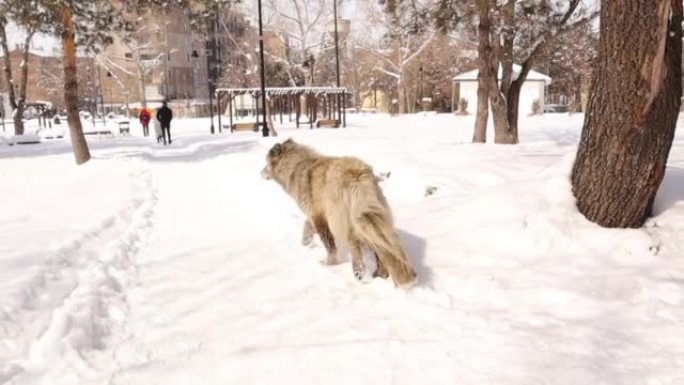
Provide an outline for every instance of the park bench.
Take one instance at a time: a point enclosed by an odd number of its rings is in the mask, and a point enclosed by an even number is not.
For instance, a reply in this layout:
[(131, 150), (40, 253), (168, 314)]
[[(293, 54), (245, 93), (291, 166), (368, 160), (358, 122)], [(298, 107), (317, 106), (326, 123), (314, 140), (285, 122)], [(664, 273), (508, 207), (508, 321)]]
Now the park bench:
[(318, 128), (322, 127), (337, 128), (340, 126), (338, 120), (334, 119), (321, 119), (317, 121), (316, 125)]
[(258, 129), (257, 123), (234, 123), (232, 127), (233, 131), (247, 131), (251, 130), (252, 131), (257, 131)]
[(119, 133), (121, 135), (125, 134), (130, 135), (130, 122), (126, 121), (120, 121), (119, 123), (118, 121)]

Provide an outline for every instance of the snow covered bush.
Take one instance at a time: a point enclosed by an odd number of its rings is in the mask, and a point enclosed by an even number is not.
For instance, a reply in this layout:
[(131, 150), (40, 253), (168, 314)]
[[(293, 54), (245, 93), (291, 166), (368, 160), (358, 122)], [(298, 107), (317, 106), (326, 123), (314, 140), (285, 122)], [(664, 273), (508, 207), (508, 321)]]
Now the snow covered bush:
[(466, 115), (468, 114), (467, 110), (468, 106), (468, 100), (464, 98), (461, 98), (459, 102), (459, 111), (458, 111), (460, 115)]

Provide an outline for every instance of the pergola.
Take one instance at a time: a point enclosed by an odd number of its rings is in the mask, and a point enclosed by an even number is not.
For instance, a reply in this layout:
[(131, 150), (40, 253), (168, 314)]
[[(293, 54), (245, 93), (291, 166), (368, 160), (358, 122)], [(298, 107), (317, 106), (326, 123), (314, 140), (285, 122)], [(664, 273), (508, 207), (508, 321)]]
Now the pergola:
[[(327, 125), (339, 128), (340, 124), (346, 128), (346, 112), (344, 107), (348, 90), (343, 87), (272, 87), (265, 89), (266, 98), (270, 101), (266, 102), (271, 105), (270, 112), (271, 117), (280, 114), (280, 123), (283, 123), (283, 111), (294, 111), (296, 116), (296, 125), (299, 129), (301, 110), (301, 100), (304, 95), (306, 102), (306, 112), (311, 129), (317, 119), (319, 102), (322, 102), (323, 114), (323, 119), (318, 120), (317, 126)], [(221, 126), (221, 101), (224, 96), (228, 98), (229, 114), (231, 133), (233, 130), (233, 105), (235, 97), (249, 94), (254, 100), (256, 123), (257, 128), (259, 124), (259, 100), (261, 93), (261, 88), (217, 88), (216, 93), (218, 110), (219, 126)]]

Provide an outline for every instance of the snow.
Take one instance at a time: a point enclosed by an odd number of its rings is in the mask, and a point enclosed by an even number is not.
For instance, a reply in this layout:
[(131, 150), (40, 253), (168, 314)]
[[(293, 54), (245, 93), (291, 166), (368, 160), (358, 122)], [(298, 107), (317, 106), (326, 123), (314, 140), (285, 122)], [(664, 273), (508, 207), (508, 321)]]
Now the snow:
[[(252, 132), (210, 135), (207, 119), (181, 120), (172, 125), (173, 145), (166, 147), (140, 135), (140, 126), (134, 122), (131, 137), (88, 138), (94, 159), (76, 168), (67, 138), (28, 146), (0, 146), (0, 382), (4, 384), (348, 384), (355, 383), (432, 384), (684, 384), (684, 289), (684, 135), (677, 133), (662, 187), (655, 202), (654, 215), (642, 229), (603, 229), (585, 220), (575, 209), (568, 179), (584, 115), (551, 114), (522, 118), (520, 146), (471, 145), (473, 116), (418, 114), (392, 118), (384, 114), (350, 115), (348, 129), (279, 128), (280, 138), (263, 138)], [(360, 156), (374, 166), (376, 173), (392, 173), (381, 183), (395, 214), (396, 226), (421, 278), (417, 287), (404, 291), (379, 278), (365, 284), (354, 280), (348, 261), (333, 267), (321, 265), (325, 253), (319, 241), (312, 247), (299, 246), (303, 216), (281, 188), (259, 176), (269, 146), (290, 136), (327, 154)]]

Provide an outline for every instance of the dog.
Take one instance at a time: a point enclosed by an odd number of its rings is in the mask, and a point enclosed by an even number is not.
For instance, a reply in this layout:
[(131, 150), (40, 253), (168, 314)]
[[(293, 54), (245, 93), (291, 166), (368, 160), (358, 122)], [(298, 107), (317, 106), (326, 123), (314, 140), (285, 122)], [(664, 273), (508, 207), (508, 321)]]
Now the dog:
[(153, 122), (154, 129), (156, 137), (157, 143), (161, 143), (163, 138), (163, 135), (160, 122), (159, 121), (155, 119)]
[(402, 246), (398, 235), (393, 225), (391, 211), (371, 167), (358, 158), (324, 156), (309, 147), (289, 139), (272, 147), (266, 157), (266, 166), (260, 171), (263, 178), (277, 182), (296, 202), (307, 218), (304, 224), (302, 239), (304, 245), (310, 244), (315, 232), (319, 236), (327, 252), (325, 263), (331, 265), (339, 263), (337, 246), (346, 243), (350, 250), (353, 274), (359, 280), (363, 279), (365, 269), (362, 253), (364, 247), (371, 248), (377, 260), (377, 268), (373, 277), (391, 278), (397, 287), (410, 287), (416, 282), (417, 276)]

